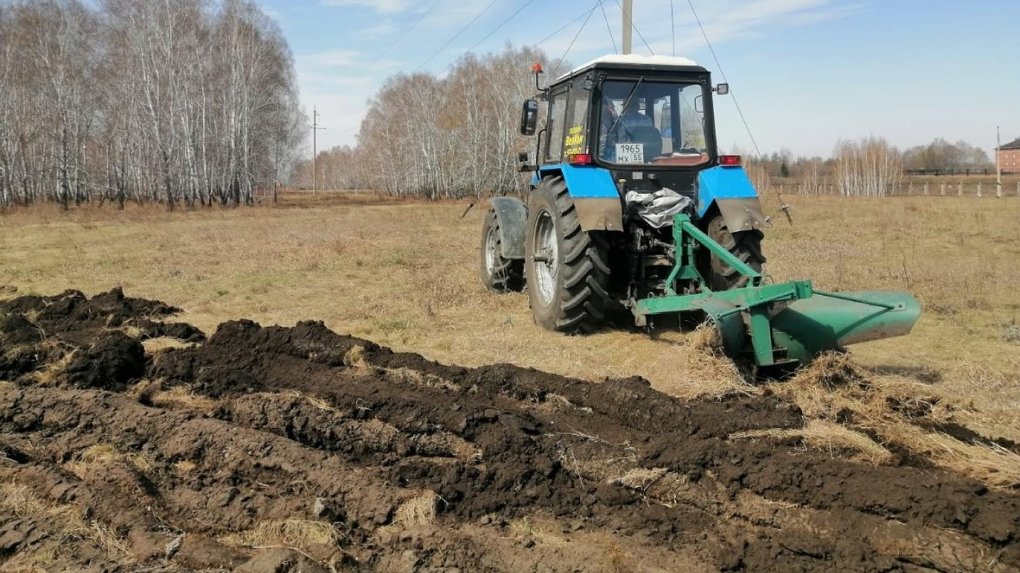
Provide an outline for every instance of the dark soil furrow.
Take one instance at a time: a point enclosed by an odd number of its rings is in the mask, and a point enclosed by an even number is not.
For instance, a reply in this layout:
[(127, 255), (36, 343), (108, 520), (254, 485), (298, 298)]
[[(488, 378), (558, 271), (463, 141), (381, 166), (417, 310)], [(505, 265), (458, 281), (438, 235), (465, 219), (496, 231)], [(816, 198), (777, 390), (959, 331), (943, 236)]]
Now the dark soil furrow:
[[(0, 501), (0, 565), (35, 566), (68, 538), (53, 516), (75, 516), (76, 537), (64, 548), (60, 569), (107, 563), (109, 571), (145, 568), (283, 571), (331, 566), (338, 570), (650, 570), (817, 571), (1020, 570), (1020, 497), (923, 464), (878, 467), (829, 456), (790, 439), (727, 439), (738, 431), (802, 428), (804, 420), (798, 407), (773, 394), (684, 401), (659, 393), (638, 377), (592, 383), (505, 364), (472, 368), (444, 365), (331, 331), (318, 321), (265, 329), (252, 321), (225, 322), (210, 339), (188, 325), (160, 320), (177, 310), (163, 303), (129, 298), (117, 290), (90, 298), (76, 291), (0, 302), (0, 379), (0, 453), (0, 484), (8, 498)], [(149, 355), (139, 341), (158, 335), (196, 344)], [(951, 428), (962, 440), (975, 439), (965, 429)]]

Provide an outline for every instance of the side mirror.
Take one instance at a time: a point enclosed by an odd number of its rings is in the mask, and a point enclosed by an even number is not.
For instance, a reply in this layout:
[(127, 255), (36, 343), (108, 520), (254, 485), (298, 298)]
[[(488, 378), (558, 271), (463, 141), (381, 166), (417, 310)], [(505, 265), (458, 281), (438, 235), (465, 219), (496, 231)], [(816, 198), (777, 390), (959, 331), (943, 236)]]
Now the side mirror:
[(719, 83), (713, 90), (719, 95), (727, 95), (729, 92), (729, 88), (728, 83)]
[(536, 99), (528, 99), (523, 104), (520, 127), (520, 134), (530, 136), (535, 134), (538, 118), (539, 107)]

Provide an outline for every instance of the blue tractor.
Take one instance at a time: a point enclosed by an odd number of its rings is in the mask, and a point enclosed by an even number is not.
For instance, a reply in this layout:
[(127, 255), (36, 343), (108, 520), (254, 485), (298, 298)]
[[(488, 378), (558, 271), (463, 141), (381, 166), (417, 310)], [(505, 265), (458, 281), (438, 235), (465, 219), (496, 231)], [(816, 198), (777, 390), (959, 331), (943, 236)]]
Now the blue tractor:
[(712, 85), (709, 71), (684, 58), (628, 55), (601, 57), (562, 76), (545, 89), (538, 86), (540, 66), (534, 68), (539, 95), (523, 103), (521, 134), (536, 135), (540, 99), (546, 104), (545, 125), (538, 133), (534, 161), (522, 152), (520, 170), (533, 173), (527, 202), (511, 197), (491, 198), (482, 233), (481, 279), (493, 291), (526, 289), (535, 321), (544, 328), (569, 333), (591, 332), (622, 310), (629, 311), (637, 326), (675, 325), (681, 313), (702, 313), (718, 326), (727, 351), (736, 358), (747, 358), (760, 367), (796, 365), (823, 351), (856, 342), (908, 333), (920, 312), (917, 302), (907, 293), (825, 293), (814, 290), (809, 280), (765, 285), (762, 275), (762, 237), (768, 222), (739, 156), (718, 154), (712, 95), (728, 93), (727, 84)]

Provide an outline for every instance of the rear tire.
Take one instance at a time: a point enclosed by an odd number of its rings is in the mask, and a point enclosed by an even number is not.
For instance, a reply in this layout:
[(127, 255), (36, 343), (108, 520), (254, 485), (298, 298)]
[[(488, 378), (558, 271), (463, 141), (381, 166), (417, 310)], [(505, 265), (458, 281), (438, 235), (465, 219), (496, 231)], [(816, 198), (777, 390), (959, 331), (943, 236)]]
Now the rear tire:
[(547, 329), (569, 333), (590, 332), (603, 322), (611, 301), (608, 291), (610, 268), (608, 264), (608, 245), (600, 233), (582, 231), (574, 204), (562, 177), (550, 177), (543, 180), (529, 198), (526, 244), (526, 269), (529, 300), (536, 323)]
[[(765, 259), (761, 247), (762, 233), (756, 230), (731, 233), (721, 215), (717, 214), (710, 220), (705, 232), (715, 241), (721, 245), (757, 272), (761, 273)], [(729, 290), (746, 286), (749, 279), (715, 255), (711, 253), (709, 265), (709, 275), (710, 288), (714, 291)]]
[(523, 266), (525, 261), (519, 259), (507, 259), (502, 256), (502, 242), (499, 222), (495, 210), (489, 209), (483, 226), (481, 239), (480, 276), (483, 286), (488, 290), (495, 292), (521, 291), (524, 286)]

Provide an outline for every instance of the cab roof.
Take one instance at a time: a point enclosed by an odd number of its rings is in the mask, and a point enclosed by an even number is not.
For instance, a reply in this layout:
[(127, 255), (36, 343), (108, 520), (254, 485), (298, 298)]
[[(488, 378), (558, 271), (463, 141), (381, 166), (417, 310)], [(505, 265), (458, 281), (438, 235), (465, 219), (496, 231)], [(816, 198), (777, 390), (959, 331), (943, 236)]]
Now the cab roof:
[(614, 54), (598, 57), (584, 64), (557, 78), (556, 82), (574, 76), (594, 68), (629, 69), (638, 70), (661, 71), (675, 70), (680, 71), (703, 72), (708, 71), (689, 58), (660, 55), (647, 56), (636, 54), (621, 55)]

